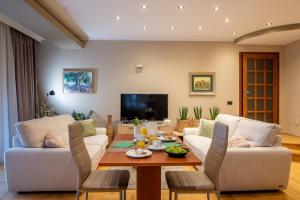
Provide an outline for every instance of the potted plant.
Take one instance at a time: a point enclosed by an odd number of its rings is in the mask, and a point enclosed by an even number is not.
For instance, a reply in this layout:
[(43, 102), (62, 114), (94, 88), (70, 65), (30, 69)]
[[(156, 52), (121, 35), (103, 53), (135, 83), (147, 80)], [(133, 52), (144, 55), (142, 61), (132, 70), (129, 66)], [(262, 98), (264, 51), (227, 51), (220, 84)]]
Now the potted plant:
[(215, 120), (217, 116), (218, 116), (220, 112), (220, 108), (218, 107), (211, 107), (213, 108), (209, 108), (211, 120)]
[(187, 117), (188, 115), (188, 108), (186, 107), (183, 107), (179, 108), (179, 110), (180, 117), (181, 118), (177, 119), (177, 123), (176, 130), (179, 132), (183, 132), (183, 129), (187, 127), (191, 127), (191, 120)]
[(198, 106), (194, 107), (194, 114), (195, 118), (191, 120), (191, 123), (192, 127), (199, 127), (201, 116), (202, 118), (202, 108), (201, 106)]

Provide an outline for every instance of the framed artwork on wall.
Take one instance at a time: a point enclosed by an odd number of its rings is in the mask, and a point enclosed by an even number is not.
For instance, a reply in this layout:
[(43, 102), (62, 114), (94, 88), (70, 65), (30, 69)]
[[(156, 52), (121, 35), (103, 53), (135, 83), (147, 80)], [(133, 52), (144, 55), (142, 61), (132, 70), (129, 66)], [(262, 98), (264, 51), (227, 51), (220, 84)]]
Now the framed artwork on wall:
[(97, 69), (95, 68), (66, 68), (64, 69), (63, 70), (63, 93), (96, 93), (96, 81)]
[(189, 75), (189, 81), (190, 95), (215, 95), (215, 73), (213, 72), (190, 72)]

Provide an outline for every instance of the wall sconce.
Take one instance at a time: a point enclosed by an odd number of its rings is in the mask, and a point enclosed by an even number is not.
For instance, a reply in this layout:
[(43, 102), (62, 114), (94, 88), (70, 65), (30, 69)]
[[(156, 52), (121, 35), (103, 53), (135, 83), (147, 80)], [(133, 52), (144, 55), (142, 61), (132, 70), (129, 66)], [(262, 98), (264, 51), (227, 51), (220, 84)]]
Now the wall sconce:
[(54, 96), (55, 95), (55, 91), (53, 90), (49, 91), (47, 94), (47, 98), (50, 94), (50, 96)]
[(143, 71), (143, 64), (138, 64), (134, 67), (136, 67), (136, 73), (142, 73)]

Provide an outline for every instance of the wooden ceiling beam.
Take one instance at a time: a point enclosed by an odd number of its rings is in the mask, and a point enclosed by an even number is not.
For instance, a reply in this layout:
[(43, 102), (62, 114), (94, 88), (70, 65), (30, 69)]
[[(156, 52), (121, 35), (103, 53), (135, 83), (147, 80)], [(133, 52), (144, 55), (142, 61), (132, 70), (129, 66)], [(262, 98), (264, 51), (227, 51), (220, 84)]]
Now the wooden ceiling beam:
[(42, 16), (59, 29), (64, 33), (72, 40), (76, 43), (81, 47), (84, 48), (86, 43), (86, 41), (82, 40), (73, 32), (62, 22), (56, 17), (45, 7), (37, 0), (24, 0), (28, 5), (36, 11)]

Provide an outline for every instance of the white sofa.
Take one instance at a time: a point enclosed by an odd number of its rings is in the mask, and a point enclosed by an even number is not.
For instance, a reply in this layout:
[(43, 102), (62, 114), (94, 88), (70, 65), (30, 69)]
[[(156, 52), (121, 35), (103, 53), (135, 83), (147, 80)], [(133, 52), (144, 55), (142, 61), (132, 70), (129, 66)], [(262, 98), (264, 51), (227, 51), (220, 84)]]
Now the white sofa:
[[(251, 142), (254, 147), (247, 148), (238, 147), (228, 148), (220, 173), (220, 191), (244, 191), (267, 190), (276, 190), (285, 189), (288, 185), (291, 161), (291, 152), (286, 148), (281, 146), (281, 140), (278, 134), (280, 130), (279, 126), (275, 124), (271, 124), (234, 116), (223, 114), (219, 114), (216, 120), (229, 126), (229, 137), (236, 135), (241, 135), (247, 140)], [(199, 136), (200, 132), (200, 128), (186, 128), (184, 131), (184, 142), (200, 159), (204, 161), (211, 142), (210, 138)]]
[[(5, 158), (4, 162), (6, 179), (8, 191), (13, 192), (46, 191), (75, 191), (77, 183), (77, 172), (75, 164), (71, 156), (68, 139), (68, 125), (74, 122), (73, 118), (69, 115), (58, 115), (60, 116), (49, 117), (22, 122), (16, 124), (16, 128), (17, 134), (14, 138), (13, 143), (13, 148), (9, 149), (5, 152)], [(90, 157), (92, 161), (92, 170), (96, 169), (100, 160), (105, 152), (108, 141), (105, 128), (96, 128), (97, 135), (84, 138), (85, 143)], [(48, 132), (53, 133), (62, 138), (66, 146), (65, 148), (41, 148), (39, 147), (33, 148), (27, 147), (26, 142), (29, 138), (33, 143), (34, 141), (38, 147), (40, 142)]]

